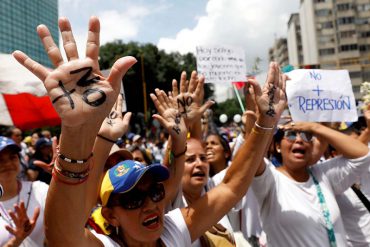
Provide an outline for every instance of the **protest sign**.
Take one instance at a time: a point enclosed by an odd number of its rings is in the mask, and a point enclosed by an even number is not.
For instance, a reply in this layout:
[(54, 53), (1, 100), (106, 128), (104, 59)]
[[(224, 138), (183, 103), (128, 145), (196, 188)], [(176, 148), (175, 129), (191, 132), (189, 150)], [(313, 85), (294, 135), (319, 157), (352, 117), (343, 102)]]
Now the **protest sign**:
[(204, 75), (206, 83), (227, 83), (241, 81), (246, 81), (246, 72), (245, 57), (245, 53), (243, 49), (239, 48), (224, 46), (217, 46), (207, 47), (198, 46), (196, 49), (197, 69), (199, 74)]
[(293, 121), (322, 122), (343, 122), (341, 121), (352, 122), (357, 121), (357, 113), (355, 99), (353, 94), (351, 81), (347, 70), (331, 70), (301, 69), (286, 73), (291, 80), (287, 81), (287, 85), (286, 89), (289, 109), (292, 116)]

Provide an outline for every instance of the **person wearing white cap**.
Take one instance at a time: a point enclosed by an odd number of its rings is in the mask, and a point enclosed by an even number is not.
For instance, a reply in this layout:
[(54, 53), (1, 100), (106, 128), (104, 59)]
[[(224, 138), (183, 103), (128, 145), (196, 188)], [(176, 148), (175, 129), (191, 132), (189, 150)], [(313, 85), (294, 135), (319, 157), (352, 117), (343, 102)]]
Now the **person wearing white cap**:
[(45, 237), (43, 222), (43, 214), (45, 206), (46, 195), (48, 190), (48, 185), (39, 181), (35, 182), (21, 181), (17, 179), (18, 174), (20, 171), (20, 147), (12, 140), (6, 137), (0, 136), (0, 183), (3, 188), (3, 194), (0, 198), (0, 246), (19, 246), (32, 247), (43, 246)]

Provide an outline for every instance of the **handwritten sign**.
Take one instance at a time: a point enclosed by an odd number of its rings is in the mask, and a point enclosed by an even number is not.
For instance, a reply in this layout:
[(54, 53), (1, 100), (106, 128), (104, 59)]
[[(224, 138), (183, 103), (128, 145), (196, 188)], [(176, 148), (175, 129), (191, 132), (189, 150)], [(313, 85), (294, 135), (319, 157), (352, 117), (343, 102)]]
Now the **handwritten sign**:
[(293, 121), (320, 122), (343, 122), (341, 121), (352, 122), (357, 121), (358, 118), (357, 113), (355, 99), (353, 94), (351, 81), (347, 70), (332, 70), (300, 69), (287, 73), (291, 80), (287, 81), (286, 91), (288, 100), (288, 104), (292, 117)]
[(196, 49), (197, 69), (199, 74), (205, 75), (205, 82), (210, 83), (222, 83), (224, 84), (228, 82), (246, 81), (246, 72), (245, 53), (243, 49), (225, 46), (204, 47), (198, 46)]

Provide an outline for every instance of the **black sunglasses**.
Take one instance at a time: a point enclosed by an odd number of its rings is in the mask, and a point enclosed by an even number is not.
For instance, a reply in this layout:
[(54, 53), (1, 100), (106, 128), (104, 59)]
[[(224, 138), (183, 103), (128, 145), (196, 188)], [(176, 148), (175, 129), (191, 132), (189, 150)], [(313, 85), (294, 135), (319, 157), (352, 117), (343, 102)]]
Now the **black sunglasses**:
[(154, 202), (158, 202), (164, 199), (165, 195), (165, 191), (164, 187), (162, 183), (156, 183), (151, 186), (150, 187), (148, 191), (142, 191), (140, 190), (135, 188), (130, 191), (126, 193), (121, 194), (119, 198), (119, 205), (125, 209), (130, 210), (138, 209), (138, 208), (142, 207), (145, 201), (147, 196)]
[(291, 130), (288, 130), (284, 131), (284, 137), (290, 141), (295, 141), (297, 139), (297, 135), (299, 135), (302, 140), (306, 142), (311, 142), (313, 138), (313, 134), (309, 132), (304, 132), (306, 131), (299, 132)]

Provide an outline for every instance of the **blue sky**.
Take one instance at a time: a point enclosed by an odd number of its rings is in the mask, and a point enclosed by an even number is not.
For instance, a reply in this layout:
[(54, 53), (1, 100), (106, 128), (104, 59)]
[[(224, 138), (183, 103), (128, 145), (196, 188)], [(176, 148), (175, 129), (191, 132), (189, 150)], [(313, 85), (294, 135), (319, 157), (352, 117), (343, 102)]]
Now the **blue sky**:
[(59, 15), (70, 18), (76, 40), (79, 46), (79, 51), (83, 54), (85, 44), (88, 18), (92, 15), (99, 16), (101, 24), (101, 43), (119, 39), (125, 41), (137, 41), (143, 43), (150, 42), (169, 52), (178, 51), (182, 53), (194, 51), (197, 45), (225, 45), (242, 47), (246, 52), (247, 71), (252, 65), (254, 60), (257, 56), (262, 58), (261, 69), (267, 68), (267, 60), (268, 48), (272, 46), (276, 37), (286, 36), (287, 22), (291, 13), (298, 12), (299, 8), (299, 0), (87, 0), (59, 0)]

